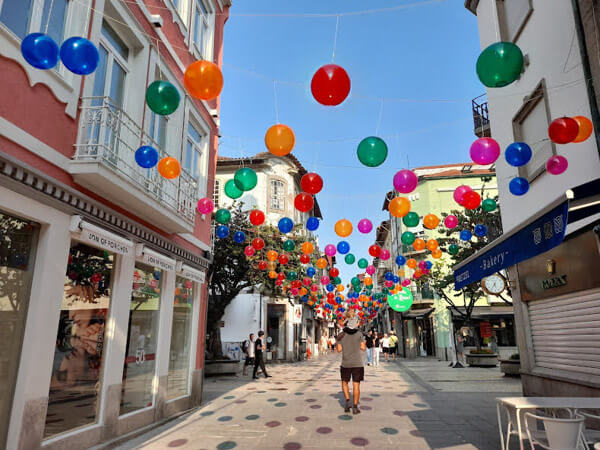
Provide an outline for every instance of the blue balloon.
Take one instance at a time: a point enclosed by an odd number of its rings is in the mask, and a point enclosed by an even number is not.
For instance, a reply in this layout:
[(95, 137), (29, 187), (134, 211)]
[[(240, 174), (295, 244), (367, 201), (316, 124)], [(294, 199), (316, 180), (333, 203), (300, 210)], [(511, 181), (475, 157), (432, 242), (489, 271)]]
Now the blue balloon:
[(308, 301), (308, 296), (303, 296), (302, 298), (301, 296), (301, 300), (303, 303), (307, 303)]
[(233, 240), (237, 243), (242, 243), (245, 241), (246, 237), (245, 233), (241, 231), (236, 231), (233, 236)]
[(386, 272), (384, 276), (385, 280), (390, 281), (392, 281), (394, 277), (394, 275), (393, 273), (388, 271), (389, 272)]
[(60, 50), (60, 56), (61, 60), (67, 69), (76, 74), (81, 75), (88, 75), (95, 71), (99, 62), (99, 53), (95, 45), (90, 41), (82, 37), (71, 37), (62, 44)]
[(216, 228), (216, 233), (217, 237), (222, 239), (226, 238), (229, 234), (229, 228), (225, 225), (221, 225)]
[(509, 185), (509, 189), (512, 194), (516, 196), (520, 196), (526, 194), (529, 189), (529, 182), (525, 178), (519, 177), (515, 177), (510, 181)]
[(31, 33), (24, 38), (21, 44), (21, 52), (25, 60), (31, 65), (36, 68), (44, 70), (50, 69), (56, 66), (59, 56), (59, 49), (57, 43), (48, 35), (41, 33)]
[(474, 234), (479, 237), (482, 237), (486, 235), (488, 230), (486, 225), (481, 224), (477, 224), (474, 228)]
[(316, 274), (316, 270), (312, 267), (308, 267), (306, 270), (306, 272), (307, 276), (312, 277)]
[(472, 235), (471, 231), (465, 229), (460, 232), (460, 239), (464, 241), (468, 241), (471, 240), (472, 236)]
[(136, 150), (135, 155), (135, 160), (138, 165), (143, 168), (151, 168), (157, 165), (159, 159), (159, 155), (158, 151), (154, 148), (150, 146), (141, 146)]
[(431, 261), (426, 261), (426, 267), (428, 270), (432, 268), (433, 264)]
[(314, 231), (318, 229), (320, 223), (318, 219), (316, 217), (312, 216), (310, 217), (309, 217), (306, 223), (306, 228), (310, 231)]
[(399, 278), (398, 276), (394, 276), (392, 280), (394, 283), (398, 283), (399, 282)]
[(346, 254), (349, 252), (350, 248), (350, 246), (348, 242), (344, 241), (340, 241), (337, 245), (337, 251), (341, 254)]
[(161, 271), (159, 270), (155, 271), (154, 270), (153, 275), (154, 279), (159, 280), (160, 280), (161, 276)]
[(291, 232), (294, 226), (293, 221), (290, 219), (286, 217), (280, 219), (278, 223), (278, 227), (280, 231), (281, 232), (285, 234)]
[(335, 288), (336, 287), (332, 284), (330, 283), (326, 285), (326, 289), (328, 292), (332, 292)]
[(508, 163), (513, 166), (518, 167), (522, 166), (528, 163), (532, 156), (532, 151), (529, 145), (523, 142), (514, 142), (507, 147), (505, 151), (505, 158)]
[(399, 266), (403, 266), (406, 262), (406, 258), (402, 255), (398, 255), (395, 260), (396, 264)]

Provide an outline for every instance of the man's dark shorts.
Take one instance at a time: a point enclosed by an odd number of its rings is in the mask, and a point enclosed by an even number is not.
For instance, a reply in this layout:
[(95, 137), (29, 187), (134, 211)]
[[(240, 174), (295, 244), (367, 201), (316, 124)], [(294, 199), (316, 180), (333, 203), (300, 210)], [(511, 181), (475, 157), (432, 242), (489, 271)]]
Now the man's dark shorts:
[(255, 364), (255, 359), (254, 357), (250, 357), (246, 356), (246, 360), (245, 361), (244, 366), (253, 365)]
[(340, 367), (341, 380), (346, 382), (350, 382), (351, 377), (353, 382), (359, 382), (364, 380), (364, 367), (360, 367), (348, 368)]

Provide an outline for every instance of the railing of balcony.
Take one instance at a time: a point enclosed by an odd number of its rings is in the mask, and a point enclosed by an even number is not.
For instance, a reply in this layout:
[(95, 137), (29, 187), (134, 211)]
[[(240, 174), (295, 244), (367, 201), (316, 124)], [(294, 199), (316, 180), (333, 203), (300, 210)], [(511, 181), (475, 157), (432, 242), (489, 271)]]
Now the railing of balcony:
[(472, 100), (472, 109), (474, 124), (474, 129), (476, 134), (479, 135), (478, 133), (483, 133), (484, 128), (489, 124), (489, 119), (488, 104), (487, 99), (485, 94), (482, 95)]
[(113, 103), (109, 97), (82, 97), (80, 125), (82, 129), (79, 143), (75, 145), (76, 149), (74, 160), (85, 162), (97, 162), (112, 170), (154, 199), (164, 207), (172, 211), (189, 222), (194, 222), (198, 188), (196, 181), (183, 170), (178, 178), (171, 180), (163, 178), (156, 169), (144, 169), (135, 162), (135, 152), (141, 145), (151, 145), (159, 151), (159, 159), (168, 156), (152, 138), (146, 133), (120, 108)]

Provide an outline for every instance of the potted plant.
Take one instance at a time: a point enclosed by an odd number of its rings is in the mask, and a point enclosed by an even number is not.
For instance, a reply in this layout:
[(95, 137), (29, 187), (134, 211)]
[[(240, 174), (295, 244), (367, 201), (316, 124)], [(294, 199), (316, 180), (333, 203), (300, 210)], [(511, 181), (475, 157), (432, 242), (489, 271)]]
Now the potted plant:
[(472, 349), (466, 356), (466, 361), (469, 366), (488, 367), (496, 367), (498, 360), (498, 355), (490, 349), (486, 348)]
[(509, 359), (500, 359), (500, 368), (502, 373), (507, 376), (519, 376), (520, 372), (520, 357), (518, 353), (516, 353), (511, 355)]

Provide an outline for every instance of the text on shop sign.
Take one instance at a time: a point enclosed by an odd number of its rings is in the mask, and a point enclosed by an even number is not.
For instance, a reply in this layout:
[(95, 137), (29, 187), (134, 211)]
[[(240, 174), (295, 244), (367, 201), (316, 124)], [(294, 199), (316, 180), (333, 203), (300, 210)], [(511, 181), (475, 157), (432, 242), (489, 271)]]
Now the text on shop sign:
[(129, 255), (133, 247), (90, 230), (84, 229), (81, 233), (81, 240), (91, 243), (93, 245), (101, 247), (109, 251), (116, 253), (125, 255)]

